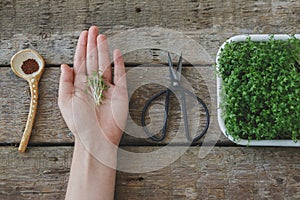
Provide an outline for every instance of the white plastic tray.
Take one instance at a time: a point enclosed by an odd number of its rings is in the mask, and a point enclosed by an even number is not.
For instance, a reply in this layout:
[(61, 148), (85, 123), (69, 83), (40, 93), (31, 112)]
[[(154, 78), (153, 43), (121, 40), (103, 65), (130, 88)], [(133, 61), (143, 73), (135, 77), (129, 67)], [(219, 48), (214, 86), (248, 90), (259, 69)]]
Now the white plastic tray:
[[(218, 74), (217, 79), (217, 92), (218, 114), (218, 120), (220, 128), (225, 136), (230, 140), (237, 144), (241, 145), (258, 146), (277, 146), (296, 147), (300, 147), (300, 141), (294, 142), (296, 141), (290, 140), (252, 140), (250, 141), (242, 139), (238, 140), (235, 141), (232, 136), (228, 132), (227, 134), (226, 129), (224, 121), (222, 117), (222, 110), (220, 106), (221, 100), (222, 102), (221, 95), (221, 90), (222, 80), (220, 76)], [(227, 42), (233, 42), (231, 41), (237, 42), (244, 41), (249, 37), (254, 41), (267, 41), (270, 37), (270, 35), (264, 34), (257, 34), (253, 35), (239, 35), (232, 37), (222, 44), (222, 46), (220, 47), (216, 57), (217, 70), (219, 66), (218, 61), (221, 51), (224, 47)], [(274, 39), (279, 40), (286, 40), (291, 37), (290, 36), (286, 34), (274, 34)], [(296, 34), (295, 37), (300, 40), (300, 34)]]

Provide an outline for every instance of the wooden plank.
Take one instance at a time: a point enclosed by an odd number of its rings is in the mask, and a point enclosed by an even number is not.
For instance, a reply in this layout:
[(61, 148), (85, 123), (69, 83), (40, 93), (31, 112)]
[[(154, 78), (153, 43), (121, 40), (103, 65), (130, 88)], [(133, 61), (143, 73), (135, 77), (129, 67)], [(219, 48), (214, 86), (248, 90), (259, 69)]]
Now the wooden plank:
[[(299, 21), (300, 2), (295, 0), (290, 1), (276, 0), (257, 1), (233, 0), (220, 2), (216, 0), (200, 1), (181, 0), (151, 1), (125, 1), (121, 0), (109, 1), (88, 0), (90, 1), (16, 0), (2, 0), (0, 4), (0, 116), (0, 143), (19, 143), (25, 123), (29, 105), (29, 96), (26, 83), (14, 76), (7, 66), (12, 55), (19, 50), (29, 48), (37, 49), (51, 66), (63, 63), (72, 63), (75, 47), (80, 31), (92, 25), (99, 25), (102, 32), (111, 37), (133, 28), (150, 27), (169, 28), (177, 40), (171, 39), (161, 32), (140, 31), (141, 38), (131, 35), (127, 35), (124, 43), (120, 42), (127, 63), (139, 65), (145, 63), (166, 63), (166, 51), (176, 50), (174, 53), (192, 56), (188, 48), (201, 45), (213, 59), (219, 47), (229, 36), (247, 33), (300, 33)], [(203, 159), (198, 157), (200, 147), (192, 147), (178, 160), (162, 169), (153, 172), (137, 174), (118, 172), (116, 195), (116, 199), (259, 199), (300, 199), (299, 170), (299, 150), (294, 148), (268, 148), (216, 147)], [(24, 154), (18, 154), (16, 147), (1, 147), (0, 148), (0, 199), (64, 199), (73, 147), (32, 147)], [(71, 144), (74, 140), (72, 135), (64, 123), (57, 106), (58, 68), (47, 68), (41, 83), (39, 111), (30, 144), (49, 143)], [(204, 97), (205, 102), (212, 108), (211, 101), (215, 102), (215, 94), (214, 89), (215, 83), (212, 77), (205, 79), (208, 74), (195, 72), (194, 69), (187, 69), (184, 74), (196, 90), (196, 94)], [(141, 109), (147, 98), (162, 88), (153, 85), (140, 87), (133, 95), (131, 106), (132, 118), (138, 123)], [(144, 161), (121, 157), (119, 165), (130, 167), (147, 168), (146, 163), (158, 163), (170, 159), (169, 155), (162, 154), (157, 157), (145, 157)], [(218, 138), (220, 134), (215, 113), (212, 114), (213, 124), (208, 135), (223, 145), (227, 140), (222, 136)], [(135, 138), (125, 135), (121, 143), (125, 145), (154, 145), (151, 141)], [(134, 152), (153, 152), (160, 147), (125, 147), (124, 149)], [(147, 48), (138, 49), (131, 52), (126, 52), (132, 44), (147, 44)], [(143, 83), (143, 76), (137, 71), (132, 74), (142, 76), (132, 81), (133, 85)], [(152, 108), (153, 118), (160, 122), (161, 116), (155, 113), (160, 107)], [(172, 98), (172, 116), (177, 117), (179, 113)], [(183, 147), (168, 147), (170, 152), (179, 154)], [(195, 43), (180, 37), (176, 33), (181, 33), (194, 39)], [(177, 122), (169, 127), (170, 135), (174, 136)], [(145, 37), (151, 39), (157, 45), (149, 45), (143, 41)], [(210, 57), (208, 63), (202, 61), (197, 64), (212, 64)], [(135, 135), (143, 133), (138, 130)], [(201, 56), (207, 55), (200, 51)], [(168, 143), (172, 138), (166, 138)], [(205, 85), (204, 79), (208, 81)]]
[[(123, 137), (122, 144), (126, 145), (147, 144), (154, 144), (151, 140), (143, 139), (147, 136), (141, 126), (141, 112), (147, 100), (156, 93), (165, 89), (163, 85), (168, 86), (169, 84), (167, 67), (149, 65), (141, 67), (131, 67), (127, 68), (128, 80), (128, 88), (132, 95), (130, 101), (130, 115), (133, 123), (128, 123), (126, 132), (129, 134)], [(63, 119), (57, 106), (58, 86), (60, 70), (56, 67), (51, 67), (46, 69), (40, 83), (39, 94), (39, 102), (36, 120), (33, 129), (30, 144), (49, 143), (72, 143), (74, 139)], [(0, 143), (18, 143), (20, 139), (26, 123), (30, 100), (30, 94), (28, 90), (27, 82), (15, 76), (9, 67), (2, 67), (0, 70), (0, 88), (0, 103), (1, 107), (0, 114)], [(215, 136), (220, 143), (229, 141), (221, 136), (216, 117), (216, 105), (215, 80), (211, 66), (201, 66), (199, 67), (184, 67), (183, 70), (182, 80), (186, 80), (184, 85), (187, 89), (194, 90), (195, 94), (202, 98), (209, 108), (211, 116), (211, 122), (208, 134)], [(170, 116), (168, 128), (168, 138), (162, 144), (170, 142), (185, 143), (186, 139), (183, 132), (178, 133), (180, 125), (181, 111), (176, 96), (171, 96)], [(150, 108), (150, 115), (152, 122), (150, 125), (151, 130), (159, 130), (163, 121), (164, 100), (163, 98), (159, 101), (155, 101), (156, 105)], [(192, 133), (196, 133), (196, 129), (203, 129), (206, 121), (203, 115), (198, 116), (194, 112), (198, 111), (198, 106), (192, 103), (189, 110), (189, 121)], [(177, 133), (178, 137), (178, 139), (173, 139)], [(134, 126), (131, 124), (138, 124)]]
[(0, 199), (6, 200), (15, 199), (64, 199), (70, 168), (71, 156), (73, 148), (71, 147), (63, 147), (29, 148), (27, 152), (23, 154), (18, 154), (15, 147), (0, 147), (1, 154), (0, 155), (1, 159), (0, 170), (1, 168), (0, 183)]
[[(299, 21), (300, 2), (295, 0), (291, 1), (273, 0), (260, 1), (252, 0), (244, 0), (238, 1), (234, 0), (224, 1), (212, 0), (206, 1), (174, 0), (167, 0), (163, 1), (155, 0), (142, 1), (138, 0), (128, 1), (119, 0), (113, 1), (67, 1), (63, 0), (59, 1), (47, 0), (40, 1), (36, 0), (19, 0), (15, 1), (3, 0), (0, 4), (0, 65), (8, 65), (12, 55), (20, 49), (31, 48), (38, 50), (45, 58), (48, 64), (72, 63), (76, 41), (81, 30), (86, 29), (91, 25), (97, 25), (101, 28), (101, 32), (111, 36), (129, 29), (144, 27), (157, 27), (166, 28), (181, 32), (192, 38), (206, 49), (210, 55), (214, 57), (220, 45), (229, 37), (237, 34), (260, 33), (300, 33)], [(151, 49), (142, 49), (126, 54), (126, 61), (132, 63), (165, 62), (165, 52), (155, 48), (147, 47)], [(151, 33), (143, 32), (157, 42), (168, 43), (168, 38), (161, 38), (159, 34), (151, 35)], [(133, 42), (138, 39), (128, 37), (128, 41)]]
[[(199, 147), (190, 147), (180, 159), (162, 169), (146, 173), (137, 173), (117, 172), (116, 195), (116, 199), (231, 199), (300, 199), (300, 184), (299, 180), (300, 166), (299, 158), (300, 152), (298, 148), (278, 148), (214, 147), (212, 151), (203, 159), (198, 158)], [(69, 173), (73, 147), (30, 147), (27, 153), (20, 155), (15, 147), (0, 147), (0, 156), (1, 160), (0, 167), (0, 199), (64, 199)], [(125, 150), (133, 152), (148, 152), (157, 150), (161, 147), (126, 147)], [(127, 163), (118, 163), (120, 164), (140, 167), (138, 168), (146, 167), (141, 160), (133, 160), (128, 158), (120, 160)], [(168, 155), (161, 154), (157, 157), (146, 156), (145, 162), (168, 159)], [(182, 147), (169, 147), (171, 152), (180, 152)]]

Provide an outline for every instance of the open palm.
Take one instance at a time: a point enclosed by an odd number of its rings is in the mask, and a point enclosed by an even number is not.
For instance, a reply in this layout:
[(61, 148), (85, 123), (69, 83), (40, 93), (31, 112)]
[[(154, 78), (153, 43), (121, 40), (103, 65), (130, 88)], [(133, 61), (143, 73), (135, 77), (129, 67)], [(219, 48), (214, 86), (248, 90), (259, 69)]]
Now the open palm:
[[(58, 103), (63, 116), (68, 126), (75, 136), (75, 138), (86, 141), (83, 143), (94, 145), (100, 140), (104, 138), (115, 145), (119, 144), (125, 125), (128, 112), (128, 97), (124, 63), (120, 50), (115, 50), (113, 54), (114, 62), (114, 76), (112, 76), (112, 69), (107, 41), (104, 35), (98, 35), (98, 28), (94, 26), (87, 31), (83, 31), (79, 38), (74, 59), (74, 67), (72, 68), (66, 65), (62, 65), (61, 69), (62, 71), (60, 79)], [(87, 87), (87, 77), (98, 71), (99, 69), (106, 84), (110, 88), (104, 91), (104, 103), (97, 107)]]

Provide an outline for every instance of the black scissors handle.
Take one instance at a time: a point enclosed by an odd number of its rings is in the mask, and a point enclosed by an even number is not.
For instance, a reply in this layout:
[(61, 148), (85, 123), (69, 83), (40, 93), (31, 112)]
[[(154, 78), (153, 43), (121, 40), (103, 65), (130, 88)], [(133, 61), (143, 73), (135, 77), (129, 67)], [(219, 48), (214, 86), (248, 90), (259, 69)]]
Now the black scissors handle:
[[(189, 141), (193, 143), (197, 141), (205, 135), (209, 127), (210, 122), (210, 118), (209, 111), (206, 105), (202, 99), (201, 99), (193, 93), (188, 90), (181, 88), (181, 109), (183, 113), (184, 122), (185, 126), (185, 131), (186, 137)], [(185, 93), (197, 100), (200, 105), (201, 105), (205, 112), (206, 117), (206, 121), (205, 128), (198, 134), (192, 139), (191, 135), (190, 137), (188, 122), (186, 107), (185, 97)]]
[[(182, 68), (182, 56), (180, 56), (176, 72), (174, 71), (171, 57), (169, 52), (168, 54), (169, 74), (171, 82), (171, 87), (176, 91), (180, 91), (180, 100), (181, 110), (183, 115), (184, 121), (184, 127), (187, 140), (192, 143), (200, 139), (207, 131), (209, 127), (210, 119), (209, 112), (207, 107), (205, 103), (197, 96), (193, 93), (180, 86), (180, 79)], [(157, 141), (162, 141), (166, 137), (167, 123), (169, 110), (170, 96), (171, 91), (168, 87), (167, 89), (151, 97), (146, 103), (143, 109), (142, 114), (141, 122), (145, 132), (152, 140)], [(206, 125), (204, 129), (200, 133), (196, 135), (193, 139), (190, 134), (187, 114), (186, 105), (186, 94), (192, 97), (198, 101), (205, 111), (206, 115)], [(165, 100), (165, 104), (164, 121), (163, 126), (161, 130), (161, 136), (155, 136), (158, 134), (152, 134), (147, 127), (145, 121), (145, 116), (148, 109), (151, 103), (162, 95), (166, 96)]]
[[(166, 135), (167, 123), (169, 110), (170, 94), (170, 90), (168, 87), (167, 89), (158, 93), (150, 98), (146, 103), (142, 111), (141, 121), (142, 125), (143, 128), (147, 135), (154, 141), (161, 141), (165, 139)], [(161, 130), (161, 135), (160, 137), (155, 134), (151, 133), (147, 127), (145, 121), (146, 113), (148, 110), (152, 102), (159, 98), (159, 97), (163, 95), (165, 95), (165, 102), (164, 119), (163, 126)]]
[[(207, 131), (209, 127), (210, 121), (210, 117), (208, 109), (205, 103), (197, 96), (193, 93), (188, 90), (182, 88), (180, 89), (181, 97), (180, 95), (181, 101), (181, 109), (183, 116), (184, 120), (184, 124), (185, 134), (188, 141), (193, 143), (197, 141), (204, 136)], [(171, 90), (167, 89), (163, 91), (156, 94), (149, 99), (146, 103), (142, 111), (142, 115), (141, 120), (142, 126), (147, 135), (154, 141), (161, 141), (165, 139), (166, 135), (168, 117), (169, 109), (170, 96)], [(188, 120), (186, 107), (185, 94), (187, 94), (197, 100), (204, 110), (206, 115), (206, 124), (204, 129), (198, 134), (193, 138), (190, 136)], [(150, 132), (146, 125), (145, 118), (146, 118), (146, 114), (152, 102), (159, 98), (159, 97), (163, 95), (165, 95), (165, 104), (164, 119), (163, 126), (161, 130), (161, 136), (157, 136), (157, 134), (154, 134)]]

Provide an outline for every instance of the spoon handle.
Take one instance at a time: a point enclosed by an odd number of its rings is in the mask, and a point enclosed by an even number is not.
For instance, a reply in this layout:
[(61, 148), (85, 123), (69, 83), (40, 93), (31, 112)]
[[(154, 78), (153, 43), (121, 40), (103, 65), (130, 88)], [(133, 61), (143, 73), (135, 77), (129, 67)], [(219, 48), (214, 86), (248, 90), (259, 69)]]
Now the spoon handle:
[(30, 137), (36, 114), (38, 102), (38, 79), (34, 78), (30, 78), (32, 79), (28, 79), (28, 82), (30, 87), (31, 97), (30, 108), (29, 112), (25, 129), (18, 149), (21, 153), (25, 151)]

